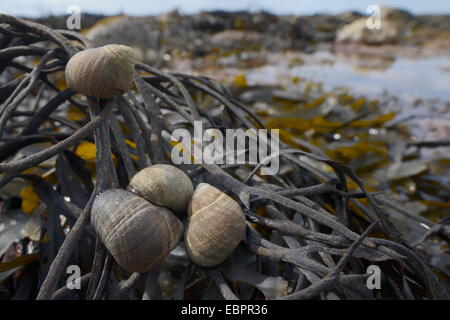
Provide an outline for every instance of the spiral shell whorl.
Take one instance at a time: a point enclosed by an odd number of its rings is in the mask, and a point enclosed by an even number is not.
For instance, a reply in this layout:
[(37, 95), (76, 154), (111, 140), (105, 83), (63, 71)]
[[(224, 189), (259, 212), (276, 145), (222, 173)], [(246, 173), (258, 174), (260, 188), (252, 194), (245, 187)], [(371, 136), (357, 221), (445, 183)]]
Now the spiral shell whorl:
[(184, 214), (191, 198), (194, 190), (191, 180), (183, 171), (171, 165), (157, 164), (146, 168), (137, 173), (131, 180), (127, 189), (143, 197), (154, 204), (169, 208), (178, 214)]
[(100, 48), (104, 50), (105, 54), (109, 56), (118, 66), (122, 67), (123, 71), (127, 71), (131, 65), (133, 68), (135, 62), (134, 55), (134, 50), (130, 47), (123, 45), (117, 45), (113, 44), (111, 45), (107, 45)]
[(188, 207), (189, 222), (186, 228), (185, 237), (185, 244), (187, 252), (190, 258), (197, 264), (204, 267), (209, 267), (217, 265), (223, 262), (233, 251), (244, 237), (246, 225), (243, 211), (238, 203), (224, 193), (210, 185), (202, 183), (196, 189)]
[(133, 272), (146, 272), (159, 265), (167, 254), (179, 243), (183, 233), (183, 225), (168, 209), (157, 206), (130, 192), (123, 190), (114, 189), (103, 192), (95, 199), (91, 213), (91, 223), (95, 232), (119, 265), (126, 270)]

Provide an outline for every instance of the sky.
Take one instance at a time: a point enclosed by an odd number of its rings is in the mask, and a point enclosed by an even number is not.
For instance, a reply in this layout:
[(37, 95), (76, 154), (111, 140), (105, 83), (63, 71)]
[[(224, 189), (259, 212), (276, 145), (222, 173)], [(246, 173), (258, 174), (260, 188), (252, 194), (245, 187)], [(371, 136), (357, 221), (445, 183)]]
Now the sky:
[(351, 10), (357, 10), (364, 13), (370, 5), (384, 5), (401, 8), (417, 14), (450, 14), (450, 0), (331, 0), (0, 0), (0, 13), (4, 13), (24, 17), (37, 17), (52, 14), (56, 15), (68, 13), (68, 6), (75, 5), (80, 7), (82, 13), (96, 13), (108, 15), (123, 14), (140, 16), (164, 13), (177, 8), (182, 13), (189, 14), (198, 12), (218, 9), (231, 11), (240, 10), (247, 10), (256, 11), (265, 10), (277, 14), (302, 14), (325, 13), (339, 13)]

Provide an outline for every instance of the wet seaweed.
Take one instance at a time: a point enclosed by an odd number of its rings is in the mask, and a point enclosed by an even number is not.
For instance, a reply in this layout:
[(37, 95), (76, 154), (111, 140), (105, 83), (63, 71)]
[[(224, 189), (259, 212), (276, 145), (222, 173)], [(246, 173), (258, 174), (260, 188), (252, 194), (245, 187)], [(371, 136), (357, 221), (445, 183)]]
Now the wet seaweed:
[[(33, 186), (22, 193), (22, 204), (30, 206), (25, 210), (41, 220), (40, 234), (32, 239), (29, 235), (23, 238), (14, 258), (0, 263), (1, 273), (23, 267), (23, 273), (14, 273), (18, 284), (10, 284), (10, 296), (43, 299), (77, 298), (82, 299), (193, 299), (197, 298), (250, 299), (352, 299), (356, 298), (447, 299), (447, 288), (435, 274), (429, 260), (407, 241), (392, 222), (386, 209), (387, 201), (368, 189), (352, 168), (320, 152), (303, 150), (282, 142), (279, 154), (282, 165), (288, 173), (271, 178), (260, 176), (257, 169), (261, 166), (203, 164), (179, 165), (195, 183), (207, 182), (236, 197), (245, 212), (247, 221), (247, 237), (223, 265), (208, 269), (197, 267), (188, 261), (182, 245), (174, 250), (161, 268), (148, 273), (127, 273), (118, 266), (90, 228), (89, 217), (93, 201), (99, 192), (114, 187), (125, 187), (133, 173), (151, 164), (171, 162), (168, 152), (172, 147), (167, 137), (177, 127), (192, 129), (194, 121), (203, 121), (204, 127), (222, 129), (228, 128), (261, 129), (266, 126), (254, 112), (237, 101), (225, 87), (209, 78), (162, 71), (141, 63), (136, 64), (135, 87), (122, 97), (106, 101), (82, 96), (58, 84), (58, 78), (71, 56), (89, 45), (89, 40), (71, 32), (54, 30), (39, 24), (1, 14), (0, 19), (2, 36), (0, 57), (3, 73), (18, 69), (21, 75), (0, 86), (0, 158), (0, 186), (5, 194), (22, 186)], [(81, 291), (70, 291), (65, 285), (66, 267), (71, 264), (82, 266)], [(381, 289), (372, 291), (365, 286), (368, 276), (367, 267), (372, 264), (379, 265), (384, 275)], [(10, 217), (18, 205), (9, 199), (2, 199), (2, 214)], [(219, 115), (199, 106), (209, 104), (224, 107)], [(310, 162), (326, 164), (331, 170), (321, 171)], [(358, 118), (344, 122), (343, 127), (358, 126)], [(320, 128), (328, 122), (313, 122), (304, 125)], [(442, 234), (444, 222), (434, 229), (435, 234)], [(38, 60), (33, 67), (27, 66), (30, 56)], [(382, 120), (376, 119), (369, 124), (377, 124)], [(357, 185), (350, 192), (349, 184)]]

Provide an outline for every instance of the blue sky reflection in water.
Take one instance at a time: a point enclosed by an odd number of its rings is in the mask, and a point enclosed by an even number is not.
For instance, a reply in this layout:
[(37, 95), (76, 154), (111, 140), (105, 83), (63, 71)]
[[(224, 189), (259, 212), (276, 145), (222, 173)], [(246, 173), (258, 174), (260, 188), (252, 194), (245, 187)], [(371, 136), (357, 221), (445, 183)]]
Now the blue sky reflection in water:
[(282, 62), (282, 58), (274, 59), (274, 63), (250, 70), (247, 74), (250, 84), (258, 84), (273, 85), (282, 80), (297, 76), (316, 82), (322, 83), (325, 89), (329, 90), (338, 87), (346, 87), (358, 94), (376, 97), (385, 92), (390, 95), (394, 95), (407, 101), (411, 102), (417, 99), (450, 101), (450, 57), (443, 56), (433, 57), (421, 57), (413, 58), (398, 56), (389, 61), (378, 60), (377, 66), (370, 66), (367, 62), (373, 62), (372, 58), (363, 58), (356, 54), (351, 55), (342, 53), (336, 55), (326, 51), (319, 51), (311, 55), (302, 55), (303, 63), (296, 65), (287, 64)]
[(321, 82), (330, 87), (342, 85), (344, 79), (347, 86), (357, 89), (361, 93), (369, 95), (377, 95), (381, 93), (385, 90), (390, 93), (409, 100), (418, 98), (429, 99), (437, 99), (450, 101), (450, 58), (446, 57), (420, 58), (413, 58), (397, 57), (387, 69), (383, 70), (366, 69), (353, 65), (351, 61), (338, 57), (333, 64), (327, 64), (323, 65), (315, 64), (300, 66), (291, 71), (315, 81)]

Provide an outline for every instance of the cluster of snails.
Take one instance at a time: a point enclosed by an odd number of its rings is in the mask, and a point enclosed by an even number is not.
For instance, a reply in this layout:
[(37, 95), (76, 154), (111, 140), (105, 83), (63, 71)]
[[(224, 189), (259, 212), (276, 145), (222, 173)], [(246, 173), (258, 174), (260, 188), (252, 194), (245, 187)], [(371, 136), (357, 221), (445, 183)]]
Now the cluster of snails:
[[(126, 270), (134, 272), (146, 272), (161, 264), (164, 258), (174, 249), (184, 236), (186, 251), (191, 260), (198, 265), (205, 267), (215, 266), (223, 262), (237, 246), (245, 234), (245, 218), (240, 206), (232, 198), (210, 185), (202, 183), (194, 190), (191, 180), (184, 172), (173, 166), (159, 164), (143, 169), (132, 178), (126, 190), (114, 189), (103, 192), (94, 201), (91, 213), (91, 223), (97, 235), (120, 266)], [(68, 86), (74, 90), (92, 97), (108, 99), (118, 96), (129, 90), (133, 81), (135, 61), (132, 47), (112, 44), (97, 48), (87, 49), (76, 53), (68, 62), (65, 73)], [(186, 228), (176, 215), (181, 216), (187, 212), (188, 218)]]
[[(132, 178), (126, 190), (112, 189), (101, 193), (94, 201), (91, 213), (91, 223), (97, 235), (120, 266), (126, 270), (134, 272), (147, 272), (160, 265), (166, 256), (176, 247), (183, 237), (187, 254), (192, 262), (203, 267), (210, 267), (222, 263), (233, 251), (244, 237), (246, 225), (243, 211), (238, 203), (230, 197), (216, 188), (206, 183), (200, 183), (195, 190), (189, 177), (182, 171), (174, 166), (158, 164), (143, 169)], [(187, 212), (187, 223), (185, 229), (178, 217)]]

